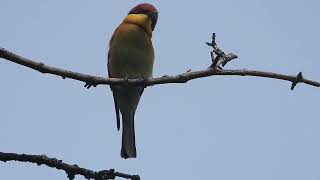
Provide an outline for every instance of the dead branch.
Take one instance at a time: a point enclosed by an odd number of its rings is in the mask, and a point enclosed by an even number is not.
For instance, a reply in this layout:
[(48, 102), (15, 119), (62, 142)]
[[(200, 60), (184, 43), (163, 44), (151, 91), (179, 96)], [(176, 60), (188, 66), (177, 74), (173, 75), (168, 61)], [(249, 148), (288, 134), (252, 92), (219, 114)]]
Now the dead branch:
[[(224, 70), (220, 65), (224, 66), (232, 60), (237, 58), (237, 56), (231, 53), (227, 54), (220, 50), (217, 45), (215, 41), (215, 34), (213, 34), (211, 43), (206, 43), (213, 48), (211, 53), (212, 61), (212, 65), (207, 69), (202, 70), (198, 71), (194, 71), (188, 70), (187, 72), (176, 75), (170, 76), (166, 75), (161, 77), (156, 78), (144, 79), (131, 79), (111, 78), (107, 78), (90, 75), (85, 74), (51, 66), (26, 58), (0, 47), (0, 57), (7, 60), (30, 68), (45, 74), (45, 73), (60, 76), (64, 79), (68, 78), (84, 82), (86, 88), (90, 88), (90, 87), (104, 84), (105, 85), (121, 85), (144, 86), (151, 86), (160, 84), (177, 83), (185, 83), (191, 80), (205, 77), (217, 75), (242, 76), (252, 76), (270, 78), (288, 81), (292, 83), (291, 90), (299, 83), (304, 83), (313, 86), (320, 87), (320, 82), (315, 81), (307, 79), (303, 77), (301, 71), (299, 74), (301, 75), (287, 75), (271, 72), (241, 69), (229, 70)], [(215, 53), (216, 57), (213, 57)]]
[(7, 162), (7, 161), (11, 161), (28, 162), (37, 164), (38, 166), (43, 165), (65, 171), (69, 179), (72, 180), (74, 179), (75, 175), (81, 175), (88, 179), (102, 180), (115, 179), (116, 177), (120, 177), (133, 180), (138, 180), (141, 178), (137, 175), (130, 175), (118, 172), (117, 173), (114, 169), (98, 171), (98, 172), (83, 168), (82, 168), (75, 164), (74, 165), (70, 165), (65, 163), (61, 160), (59, 160), (55, 158), (48, 158), (47, 156), (43, 155), (30, 155), (24, 154), (8, 153), (0, 152), (0, 161)]
[[(212, 42), (206, 42), (208, 46), (212, 47), (211, 56), (212, 63), (210, 67), (206, 69), (198, 71), (194, 71), (188, 70), (187, 72), (172, 76), (166, 75), (158, 78), (142, 79), (105, 78), (71, 71), (47, 65), (41, 62), (39, 62), (26, 58), (0, 47), (0, 58), (25, 66), (45, 74), (45, 73), (60, 76), (64, 79), (68, 78), (84, 82), (86, 88), (95, 87), (98, 85), (121, 85), (144, 86), (151, 86), (160, 84), (177, 83), (185, 83), (190, 80), (217, 75), (246, 76), (253, 76), (283, 80), (292, 82), (291, 89), (292, 91), (298, 83), (304, 83), (313, 86), (320, 87), (320, 82), (315, 81), (303, 78), (301, 71), (298, 75), (286, 75), (277, 73), (243, 69), (225, 70), (221, 68), (231, 61), (237, 58), (237, 56), (231, 53), (226, 53), (219, 48), (216, 43), (216, 36), (213, 32), (212, 38)], [(15, 161), (35, 163), (39, 166), (43, 164), (56, 169), (65, 171), (69, 179), (74, 179), (75, 175), (82, 175), (88, 179), (104, 180), (107, 179), (115, 179), (115, 177), (119, 177), (136, 180), (141, 178), (137, 175), (130, 175), (114, 171), (114, 169), (98, 171), (98, 172), (82, 168), (77, 165), (69, 165), (55, 158), (49, 158), (44, 155), (31, 155), (0, 152), (0, 161), (6, 162), (7, 161)]]

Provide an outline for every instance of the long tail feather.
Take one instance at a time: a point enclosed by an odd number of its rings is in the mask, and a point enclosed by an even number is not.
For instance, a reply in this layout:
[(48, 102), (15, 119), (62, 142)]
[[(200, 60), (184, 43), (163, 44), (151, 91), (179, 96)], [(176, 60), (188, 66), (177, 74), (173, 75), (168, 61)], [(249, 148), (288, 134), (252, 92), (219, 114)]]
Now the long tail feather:
[(136, 152), (135, 139), (134, 120), (134, 114), (130, 114), (130, 115), (122, 117), (123, 122), (122, 140), (121, 153), (121, 157), (126, 159), (129, 158), (136, 158)]

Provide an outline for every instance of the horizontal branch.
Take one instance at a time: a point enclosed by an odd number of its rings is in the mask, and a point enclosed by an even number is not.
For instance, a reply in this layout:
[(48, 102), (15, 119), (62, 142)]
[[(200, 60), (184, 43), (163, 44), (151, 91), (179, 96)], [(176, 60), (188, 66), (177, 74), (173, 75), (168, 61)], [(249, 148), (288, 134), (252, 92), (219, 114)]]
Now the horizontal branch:
[(10, 153), (6, 153), (0, 152), (0, 161), (6, 162), (7, 161), (11, 161), (28, 162), (37, 164), (39, 166), (43, 164), (49, 167), (54, 168), (65, 171), (69, 179), (72, 180), (74, 179), (75, 175), (81, 175), (85, 177), (87, 179), (104, 180), (111, 179), (115, 179), (115, 177), (120, 177), (133, 180), (138, 180), (141, 178), (137, 175), (130, 175), (118, 172), (115, 172), (114, 169), (98, 171), (98, 172), (79, 167), (78, 165), (74, 164), (75, 165), (70, 165), (65, 163), (61, 160), (59, 160), (55, 158), (48, 158), (47, 156), (43, 155), (30, 155), (22, 154)]
[(292, 75), (285, 75), (277, 73), (243, 69), (241, 70), (224, 70), (216, 68), (210, 68), (203, 70), (190, 72), (190, 71), (180, 74), (172, 76), (165, 76), (156, 78), (144, 79), (132, 79), (110, 78), (99, 77), (71, 71), (47, 65), (41, 62), (37, 62), (33, 60), (23, 57), (7, 50), (3, 48), (0, 48), (0, 57), (10, 61), (33, 69), (42, 73), (46, 73), (55, 75), (60, 76), (65, 79), (68, 78), (81, 81), (85, 83), (85, 87), (89, 88), (89, 87), (103, 84), (108, 85), (123, 85), (146, 86), (150, 86), (159, 84), (176, 83), (185, 83), (191, 80), (210, 76), (217, 75), (245, 76), (253, 76), (269, 78), (284, 80), (292, 82), (294, 86), (298, 83), (303, 83), (314, 86), (320, 87), (320, 82), (315, 81), (296, 76)]

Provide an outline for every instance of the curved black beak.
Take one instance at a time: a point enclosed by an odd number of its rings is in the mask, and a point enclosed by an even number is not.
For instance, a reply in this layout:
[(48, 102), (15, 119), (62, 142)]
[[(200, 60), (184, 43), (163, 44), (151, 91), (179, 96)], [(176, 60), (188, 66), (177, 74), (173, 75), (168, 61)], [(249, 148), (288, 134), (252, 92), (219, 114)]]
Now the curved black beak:
[(158, 17), (158, 12), (156, 11), (154, 12), (152, 12), (148, 13), (148, 15), (151, 20), (151, 25), (152, 31), (153, 31), (156, 25)]

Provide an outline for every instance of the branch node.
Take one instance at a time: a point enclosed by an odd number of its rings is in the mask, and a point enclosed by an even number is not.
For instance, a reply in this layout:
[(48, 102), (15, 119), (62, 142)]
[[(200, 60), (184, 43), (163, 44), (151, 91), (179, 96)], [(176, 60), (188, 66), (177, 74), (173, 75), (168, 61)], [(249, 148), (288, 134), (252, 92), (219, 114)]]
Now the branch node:
[(44, 69), (45, 64), (42, 62), (38, 62), (38, 69), (41, 73), (45, 73), (45, 67)]
[(110, 179), (115, 179), (115, 170), (114, 169), (110, 169), (107, 174), (107, 178)]
[(140, 180), (140, 176), (138, 175), (132, 175), (130, 179), (133, 180)]
[(218, 64), (221, 57), (220, 55), (217, 55), (215, 59), (214, 57), (214, 53), (212, 50), (210, 53), (211, 55), (212, 63), (209, 68), (214, 69), (219, 68)]
[(212, 44), (208, 42), (207, 42), (205, 42), (207, 46), (210, 46), (211, 48)]
[(97, 173), (99, 177), (98, 179), (103, 179), (101, 180), (108, 179), (115, 179), (116, 175), (115, 174), (115, 170), (113, 169), (109, 169), (111, 170), (102, 170)]
[(216, 34), (214, 33), (212, 33), (212, 42), (211, 43), (207, 42), (205, 43), (209, 46), (212, 47), (216, 46)]
[(232, 53), (228, 53), (224, 58), (221, 63), (222, 66), (224, 67), (226, 64), (234, 59), (238, 58), (238, 56)]
[(303, 78), (302, 72), (299, 72), (299, 73), (294, 81), (292, 81), (291, 90), (295, 90), (294, 89), (299, 82), (302, 82)]
[(76, 175), (70, 172), (67, 172), (67, 176), (69, 180), (74, 180), (75, 176)]
[[(218, 47), (216, 43), (216, 35), (214, 32), (212, 35), (212, 41), (211, 43), (207, 42), (205, 43), (209, 46), (212, 47), (212, 51), (210, 52), (212, 64), (211, 65), (209, 68), (214, 69), (218, 68), (219, 69), (223, 69), (220, 66), (221, 64), (223, 68), (228, 62), (229, 62), (234, 59), (238, 57), (239, 56), (233, 55), (235, 54), (229, 53), (227, 54)], [(214, 53), (217, 56), (215, 57), (214, 58)]]

